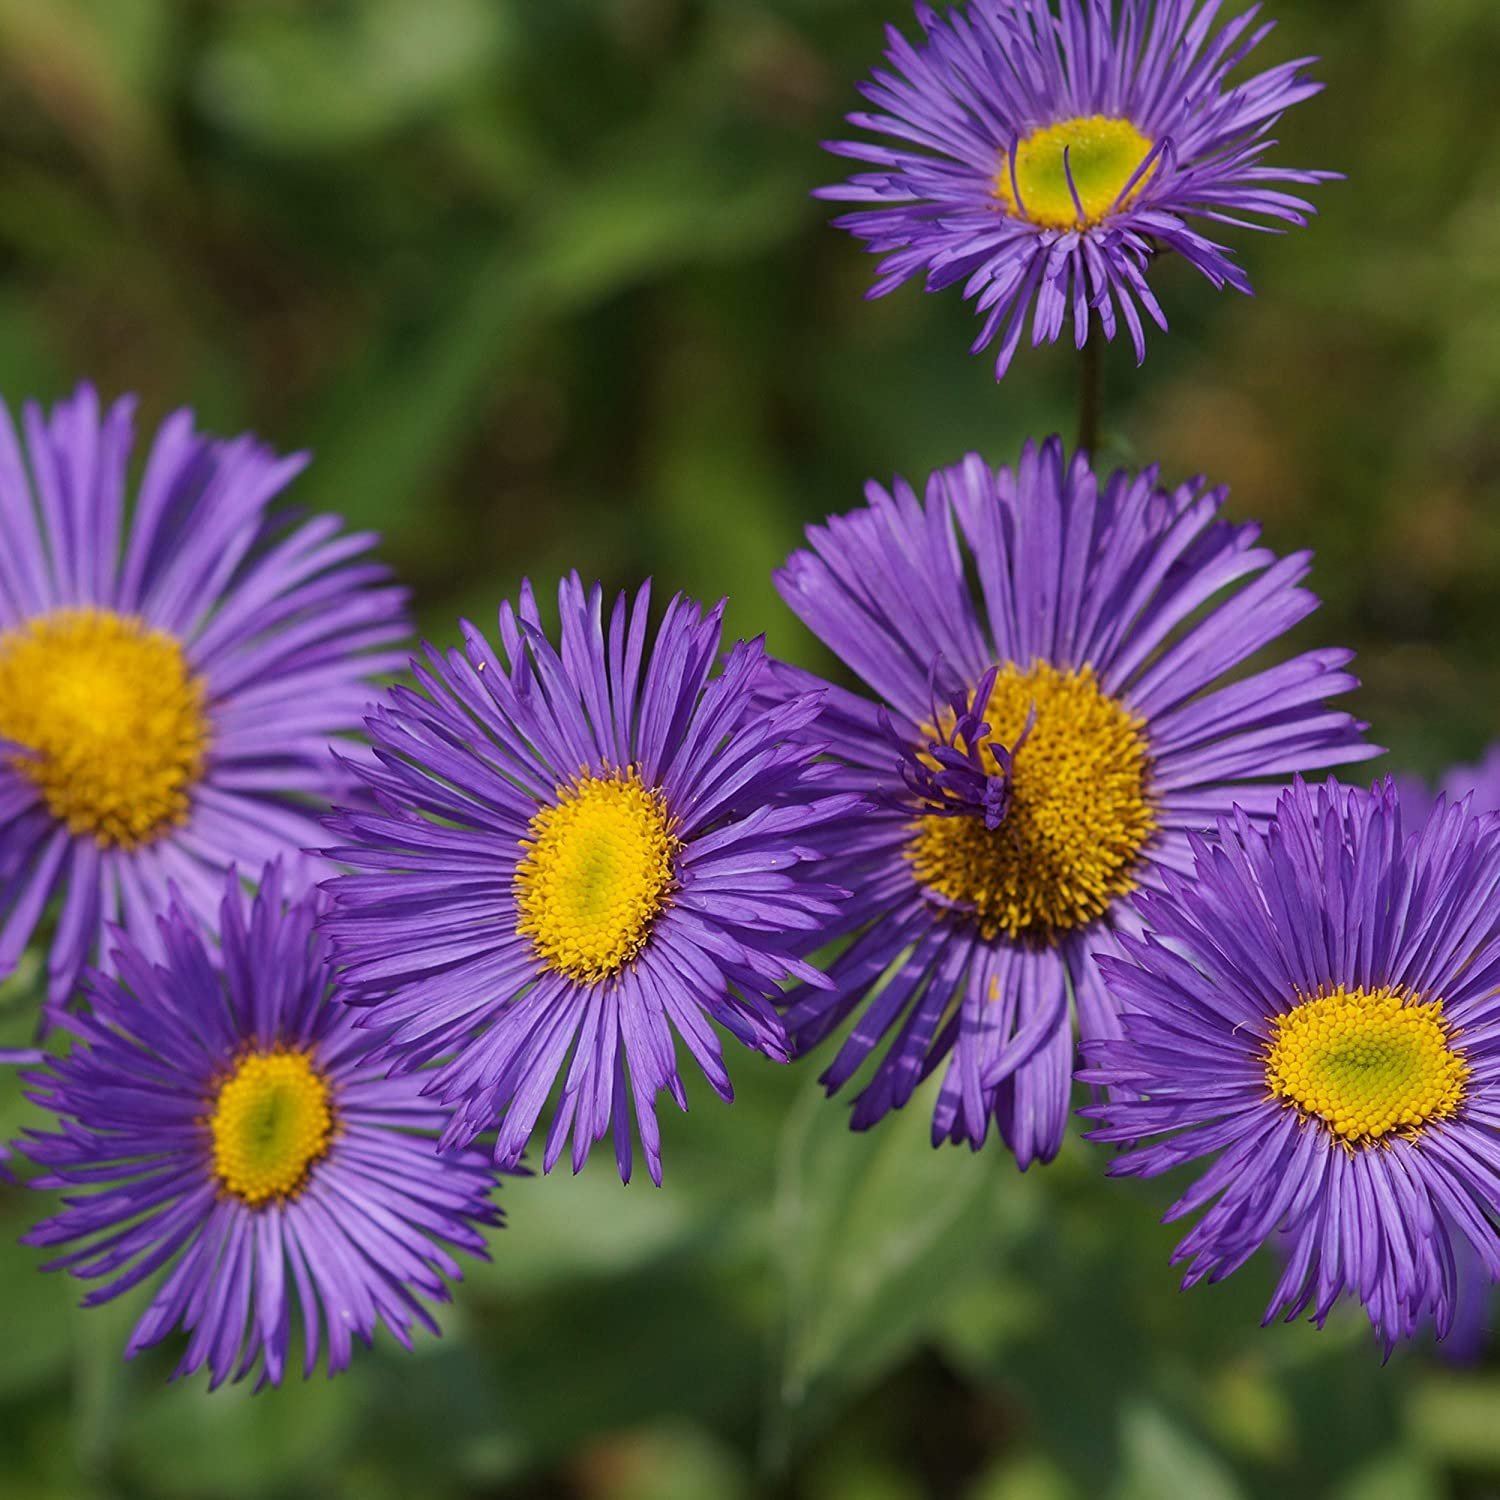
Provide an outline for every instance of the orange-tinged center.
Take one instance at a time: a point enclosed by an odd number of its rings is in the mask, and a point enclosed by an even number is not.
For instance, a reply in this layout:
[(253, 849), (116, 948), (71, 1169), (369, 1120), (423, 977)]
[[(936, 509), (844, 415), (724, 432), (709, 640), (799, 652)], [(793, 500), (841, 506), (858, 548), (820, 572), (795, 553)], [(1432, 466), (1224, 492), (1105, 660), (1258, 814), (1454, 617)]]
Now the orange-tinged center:
[(25, 748), (9, 758), (12, 769), (37, 787), (49, 812), (76, 834), (92, 835), (100, 845), (132, 848), (152, 841), (188, 816), (191, 790), (201, 777), (209, 735), (203, 678), (193, 674), (180, 642), (132, 617), (101, 609), (60, 609), (0, 634), (0, 736)]
[(991, 774), (999, 770), (988, 740), (1014, 747), (1034, 710), (1032, 727), (1014, 757), (1010, 806), (998, 828), (987, 829), (982, 818), (927, 815), (916, 819), (906, 851), (916, 881), (948, 905), (970, 913), (986, 938), (1031, 936), (1050, 941), (1101, 916), (1113, 900), (1135, 888), (1136, 864), (1157, 823), (1148, 794), (1150, 762), (1143, 722), (1100, 688), (1091, 668), (1064, 670), (1040, 661), (1025, 672), (1011, 665), (998, 674), (982, 717), (991, 727), (983, 757)]

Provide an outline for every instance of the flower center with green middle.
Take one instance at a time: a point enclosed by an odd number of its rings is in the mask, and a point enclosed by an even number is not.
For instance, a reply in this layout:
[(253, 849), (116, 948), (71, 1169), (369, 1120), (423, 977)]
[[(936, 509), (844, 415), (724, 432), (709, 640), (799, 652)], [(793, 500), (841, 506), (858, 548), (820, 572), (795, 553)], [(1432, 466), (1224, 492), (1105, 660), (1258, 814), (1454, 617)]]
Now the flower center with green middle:
[(225, 1189), (252, 1208), (271, 1200), (295, 1197), (305, 1184), (309, 1170), (325, 1154), (335, 1127), (330, 1085), (306, 1053), (298, 1050), (275, 1049), (245, 1054), (219, 1088), (209, 1116), (214, 1172)]
[(596, 983), (616, 974), (639, 954), (676, 884), (674, 864), (681, 847), (662, 792), (644, 786), (633, 768), (603, 776), (583, 775), (559, 790), (556, 804), (542, 808), (531, 820), (514, 878), (520, 931), (531, 938), (537, 956), (547, 967), (586, 983)]
[(190, 792), (201, 776), (209, 736), (204, 680), (192, 672), (181, 645), (168, 634), (106, 609), (60, 609), (0, 634), (0, 734), (29, 752), (10, 756), (11, 769), (37, 787), (50, 813), (76, 834), (92, 835), (101, 846), (135, 847), (150, 842), (188, 817)]
[(1035, 720), (1013, 762), (1010, 807), (998, 827), (989, 830), (981, 817), (927, 815), (916, 819), (906, 852), (916, 882), (950, 906), (971, 914), (985, 938), (1034, 936), (1049, 942), (1100, 917), (1114, 900), (1134, 889), (1136, 864), (1157, 823), (1148, 795), (1150, 759), (1142, 720), (1099, 688), (1091, 667), (1066, 671), (1040, 661), (1026, 672), (1009, 665), (997, 675), (983, 718), (991, 726), (983, 756), (991, 770), (999, 770), (988, 741), (1014, 747), (1034, 709)]
[(1136, 196), (1155, 172), (1155, 163), (1131, 183), (1154, 144), (1128, 120), (1095, 115), (1062, 121), (1036, 129), (1017, 143), (1015, 151), (1013, 182), (1010, 153), (1003, 151), (994, 181), (995, 195), (1009, 213), (1044, 228), (1063, 230), (1088, 228)]
[(1367, 1146), (1393, 1134), (1411, 1136), (1431, 1122), (1452, 1116), (1463, 1102), (1471, 1069), (1455, 1046), (1441, 1000), (1421, 1001), (1393, 988), (1337, 990), (1308, 999), (1275, 1018), (1265, 1058), (1266, 1081), (1271, 1093), (1321, 1122), (1331, 1134), (1350, 1146)]

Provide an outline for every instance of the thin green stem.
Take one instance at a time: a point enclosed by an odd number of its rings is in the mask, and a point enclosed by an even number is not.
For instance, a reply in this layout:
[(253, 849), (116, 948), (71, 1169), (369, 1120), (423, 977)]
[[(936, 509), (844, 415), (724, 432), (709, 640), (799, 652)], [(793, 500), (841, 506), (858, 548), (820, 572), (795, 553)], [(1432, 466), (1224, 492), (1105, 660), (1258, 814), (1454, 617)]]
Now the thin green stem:
[(1096, 323), (1092, 319), (1088, 336), (1079, 356), (1079, 418), (1077, 446), (1079, 450), (1091, 456), (1096, 455), (1099, 448), (1103, 401), (1103, 341)]

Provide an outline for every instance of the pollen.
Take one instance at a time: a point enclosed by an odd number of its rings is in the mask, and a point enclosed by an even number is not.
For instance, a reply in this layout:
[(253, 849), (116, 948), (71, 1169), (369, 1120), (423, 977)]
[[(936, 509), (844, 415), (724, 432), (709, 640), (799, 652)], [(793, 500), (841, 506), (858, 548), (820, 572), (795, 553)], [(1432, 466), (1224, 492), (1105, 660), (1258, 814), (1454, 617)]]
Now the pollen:
[(309, 1171), (327, 1152), (335, 1124), (330, 1085), (305, 1052), (287, 1048), (247, 1053), (220, 1086), (209, 1116), (214, 1172), (225, 1189), (250, 1207), (296, 1196), (305, 1185)]
[(77, 835), (92, 835), (101, 846), (135, 847), (150, 842), (188, 817), (190, 792), (202, 773), (209, 733), (203, 679), (193, 674), (180, 644), (168, 634), (147, 627), (138, 619), (99, 609), (66, 609), (43, 615), (0, 635), (0, 737), (24, 748), (8, 758), (12, 769), (37, 787), (50, 813)]
[(1148, 794), (1150, 762), (1143, 721), (1101, 690), (1090, 667), (1065, 671), (1040, 661), (1026, 672), (1009, 666), (997, 675), (984, 716), (990, 727), (983, 758), (993, 767), (992, 741), (1014, 747), (1034, 710), (1032, 727), (1015, 755), (1010, 808), (998, 828), (987, 829), (982, 818), (927, 815), (916, 820), (906, 852), (915, 879), (938, 903), (974, 920), (984, 937), (1033, 938), (1048, 942), (1101, 916), (1115, 899), (1134, 889), (1136, 864), (1157, 823)]
[(521, 932), (531, 937), (538, 958), (551, 969), (590, 985), (615, 975), (639, 954), (676, 884), (674, 866), (680, 846), (662, 792), (644, 786), (634, 768), (600, 777), (584, 775), (558, 790), (558, 800), (533, 816), (514, 879)]
[(1313, 997), (1276, 1017), (1264, 1064), (1270, 1093), (1321, 1122), (1331, 1134), (1351, 1147), (1366, 1147), (1391, 1135), (1412, 1137), (1431, 1122), (1452, 1116), (1463, 1102), (1471, 1069), (1453, 1043), (1454, 1034), (1444, 1016), (1442, 1000), (1422, 1001), (1396, 989), (1339, 989)]
[(994, 183), (995, 195), (1010, 214), (1045, 228), (1064, 230), (1089, 228), (1135, 197), (1154, 173), (1155, 163), (1135, 178), (1154, 144), (1126, 119), (1096, 115), (1065, 120), (1037, 129), (1016, 144), (1013, 171), (1010, 152), (1003, 152)]

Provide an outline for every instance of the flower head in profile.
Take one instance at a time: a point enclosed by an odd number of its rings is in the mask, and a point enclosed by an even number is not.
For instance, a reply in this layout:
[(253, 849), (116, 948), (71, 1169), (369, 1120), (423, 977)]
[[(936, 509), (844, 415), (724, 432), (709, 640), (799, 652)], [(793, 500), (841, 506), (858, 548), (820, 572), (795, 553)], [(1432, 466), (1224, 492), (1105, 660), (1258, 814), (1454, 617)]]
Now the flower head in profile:
[(799, 956), (833, 917), (839, 893), (818, 880), (812, 840), (853, 799), (830, 795), (805, 732), (819, 707), (816, 693), (762, 714), (755, 698), (766, 667), (760, 643), (734, 645), (717, 674), (721, 615), (674, 597), (647, 649), (649, 587), (605, 614), (601, 589), (585, 591), (575, 574), (560, 585), (561, 644), (547, 640), (530, 589), (499, 613), (503, 659), (474, 627), (464, 624), (465, 646), (414, 665), (423, 693), (397, 688), (368, 722), (379, 764), (362, 773), (382, 804), (380, 813), (346, 812), (330, 823), (342, 841), (330, 854), (357, 872), (332, 881), (329, 925), (352, 999), (373, 1005), (366, 1021), (387, 1035), (383, 1053), (398, 1071), (442, 1063), (424, 1082), (428, 1095), (453, 1112), (444, 1143), (460, 1145), (495, 1127), (497, 1163), (518, 1161), (558, 1076), (564, 1082), (542, 1157), (550, 1170), (571, 1136), (574, 1171), (595, 1141), (612, 1131), (619, 1172), (628, 1180), (633, 1158), (631, 1108), (652, 1179), (660, 1182), (661, 1154), (654, 1099), (663, 1089), (686, 1108), (675, 1048), (678, 1038), (721, 1098), (733, 1097), (716, 1026), (747, 1047), (782, 1061), (787, 1047), (776, 1004), (783, 980), (823, 981)]
[(1084, 1077), (1109, 1091), (1094, 1138), (1130, 1148), (1110, 1168), (1117, 1175), (1153, 1175), (1191, 1162), (1200, 1174), (1168, 1216), (1202, 1213), (1174, 1256), (1188, 1264), (1184, 1285), (1231, 1275), (1272, 1235), (1279, 1235), (1285, 1264), (1265, 1317), (1325, 1319), (1346, 1292), (1360, 1301), (1388, 1350), (1430, 1320), (1446, 1335), (1459, 1298), (1458, 1263), (1491, 1282), (1500, 1274), (1500, 1163), (1493, 1142), (1500, 1119), (1500, 821), (1441, 800), (1410, 833), (1403, 828), (1399, 794), (1391, 782), (1364, 792), (1330, 783), (1320, 789), (1299, 784), (1286, 794), (1268, 831), (1238, 813), (1220, 823), (1217, 848), (1196, 841), (1193, 868), (1137, 902), (1151, 935), (1124, 941), (1125, 957), (1103, 961), (1108, 981), (1124, 1010), (1122, 1036), (1099, 1043)]
[[(943, 1066), (933, 1137), (981, 1145), (993, 1120), (1022, 1166), (1055, 1155), (1067, 1124), (1073, 1059), (1070, 1004), (1085, 1036), (1112, 1035), (1116, 1022), (1093, 958), (1131, 911), (1123, 898), (1189, 862), (1187, 836), (1236, 804), (1269, 814), (1278, 777), (1373, 755), (1357, 722), (1325, 703), (1353, 687), (1344, 650), (1309, 651), (1238, 677), (1232, 675), (1314, 609), (1305, 554), (1279, 559), (1256, 544), (1256, 528), (1219, 519), (1224, 493), (1196, 481), (1169, 491), (1152, 471), (1097, 478), (1082, 456), (1068, 463), (1057, 440), (1024, 450), (1018, 469), (991, 470), (978, 456), (933, 475), (921, 499), (907, 484), (868, 490), (868, 507), (808, 529), (810, 550), (794, 553), (776, 582), (787, 603), (874, 696), (830, 688), (813, 732), (844, 767), (836, 783), (876, 804), (822, 836), (833, 855), (829, 876), (853, 891), (840, 925), (854, 940), (827, 971), (833, 988), (802, 990), (788, 1010), (788, 1028), (804, 1050), (856, 1017), (824, 1079), (831, 1092), (845, 1085), (888, 1038), (855, 1104), (852, 1125), (863, 1129), (908, 1101), (921, 1079)], [(780, 668), (784, 691), (806, 692), (807, 674)]]
[(834, 141), (828, 149), (869, 167), (819, 195), (858, 206), (835, 221), (883, 258), (874, 296), (921, 275), (930, 291), (961, 283), (982, 320), (974, 351), (998, 342), (996, 377), (1004, 376), (1030, 318), (1032, 343), (1056, 342), (1069, 322), (1081, 348), (1093, 322), (1108, 340), (1124, 325), (1139, 359), (1144, 357), (1143, 313), (1164, 329), (1167, 323), (1146, 276), (1153, 255), (1174, 251), (1215, 286), (1251, 290), (1244, 272), (1201, 223), (1257, 228), (1304, 224), (1313, 207), (1286, 187), (1309, 186), (1336, 174), (1268, 166), (1269, 134), (1282, 112), (1320, 90), (1297, 59), (1231, 84), (1231, 74), (1272, 28), (1256, 22), (1257, 7), (1217, 27), (1218, 0), (975, 0), (944, 15), (919, 3), (920, 41), (914, 45), (892, 27), (887, 62), (861, 90), (874, 108), (848, 118), (882, 141)]
[(347, 780), (330, 753), (330, 742), (358, 727), (373, 675), (401, 664), (389, 648), (408, 634), (403, 592), (366, 556), (373, 538), (343, 532), (334, 516), (292, 522), (269, 507), (306, 460), (278, 457), (248, 436), (222, 442), (197, 432), (187, 411), (168, 417), (153, 441), (132, 501), (126, 501), (134, 402), (123, 399), (104, 412), (87, 385), (49, 414), (30, 404), (21, 413), (25, 447), (0, 403), (0, 872), (0, 976), (10, 972), (53, 904), (48, 992), (54, 1009), (67, 1002), (109, 923), (121, 923), (137, 946), (159, 953), (156, 917), (174, 883), (182, 905), (212, 924), (228, 864), (250, 870), (319, 841), (318, 815)]
[(1425, 819), (1437, 795), (1442, 794), (1450, 803), (1469, 798), (1473, 813), (1500, 812), (1500, 743), (1491, 744), (1477, 763), (1452, 765), (1438, 780), (1435, 793), (1421, 777), (1402, 773), (1393, 778), (1407, 825), (1413, 826)]
[(271, 866), (250, 904), (233, 870), (221, 880), (220, 949), (211, 948), (194, 913), (175, 903), (161, 922), (164, 961), (156, 965), (126, 938), (115, 955), (117, 978), (95, 973), (88, 982), (89, 1014), (65, 1019), (76, 1040), (69, 1055), (29, 1075), (33, 1100), (63, 1122), (60, 1133), (28, 1133), (19, 1148), (44, 1169), (30, 1186), (64, 1190), (64, 1208), (24, 1237), (30, 1245), (67, 1248), (50, 1266), (99, 1283), (84, 1300), (93, 1306), (157, 1276), (156, 1289), (126, 1348), (130, 1358), (181, 1329), (189, 1338), (177, 1374), (208, 1368), (213, 1387), (257, 1370), (260, 1384), (279, 1384), (287, 1366), (294, 1308), (302, 1328), (306, 1376), (325, 1352), (330, 1375), (349, 1365), (354, 1338), (369, 1343), (382, 1324), (406, 1347), (416, 1324), (438, 1331), (426, 1301), (447, 1301), (447, 1281), (461, 1275), (453, 1250), (484, 1256), (483, 1228), (500, 1222), (490, 1200), (494, 1171), (481, 1153), (435, 1154), (433, 1135), (439, 1119), (414, 1078), (389, 1080), (368, 1058), (369, 1038), (354, 1027), (355, 1013), (333, 997), (325, 942), (315, 928), (321, 897), (315, 890), (286, 904), (280, 868)]

